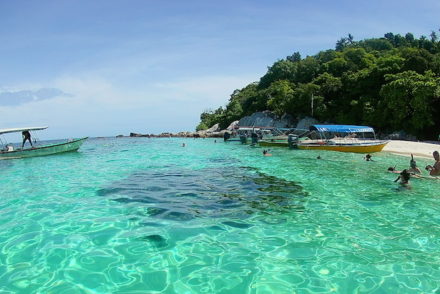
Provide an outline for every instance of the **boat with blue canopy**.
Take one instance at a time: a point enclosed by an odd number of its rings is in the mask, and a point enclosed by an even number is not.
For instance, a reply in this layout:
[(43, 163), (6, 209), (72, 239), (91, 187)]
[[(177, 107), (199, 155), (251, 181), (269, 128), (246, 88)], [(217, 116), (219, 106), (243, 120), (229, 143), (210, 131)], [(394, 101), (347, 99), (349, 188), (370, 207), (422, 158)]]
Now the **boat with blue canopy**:
[[(65, 140), (53, 144), (39, 145), (35, 140), (30, 148), (20, 148), (20, 146), (16, 144), (9, 143), (4, 139), (0, 138), (0, 144), (1, 148), (0, 153), (0, 160), (5, 159), (13, 159), (30, 157), (43, 156), (57, 154), (66, 152), (77, 151), (84, 142), (88, 137), (84, 137), (82, 138)], [(0, 129), (0, 135), (11, 133), (20, 133), (26, 132), (37, 131), (47, 129), (47, 125), (43, 127), (28, 127), (18, 128)]]
[(368, 126), (346, 125), (312, 125), (307, 133), (297, 140), (296, 144), (299, 149), (310, 150), (327, 150), (344, 152), (369, 153), (380, 152), (389, 141), (377, 139), (373, 128)]

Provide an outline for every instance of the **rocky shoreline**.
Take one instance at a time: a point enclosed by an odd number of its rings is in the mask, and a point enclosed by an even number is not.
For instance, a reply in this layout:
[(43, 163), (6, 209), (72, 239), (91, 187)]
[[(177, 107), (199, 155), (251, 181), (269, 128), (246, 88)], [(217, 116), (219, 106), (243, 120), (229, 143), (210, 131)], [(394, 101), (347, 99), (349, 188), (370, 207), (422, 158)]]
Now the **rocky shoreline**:
[[(235, 121), (229, 125), (226, 129), (221, 130), (218, 123), (206, 130), (194, 131), (196, 132), (184, 131), (175, 133), (169, 132), (165, 132), (158, 134), (148, 134), (131, 132), (128, 137), (166, 138), (172, 137), (193, 138), (223, 138), (225, 132), (231, 132), (240, 127), (263, 127), (307, 129), (312, 125), (320, 123), (317, 120), (311, 117), (307, 117), (300, 119), (295, 119), (290, 116), (277, 117), (274, 113), (268, 111), (267, 111), (253, 113), (252, 115), (243, 117), (239, 121)], [(405, 133), (402, 131), (389, 134), (376, 134), (378, 138), (383, 139), (413, 141), (417, 141), (416, 137)], [(123, 135), (119, 135), (115, 137), (127, 137)]]
[[(280, 118), (269, 111), (265, 111), (261, 112), (257, 112), (249, 116), (246, 116), (237, 121), (232, 122), (227, 128), (222, 130), (217, 124), (206, 130), (202, 130), (194, 132), (185, 131), (176, 133), (166, 132), (159, 134), (154, 134), (130, 133), (129, 137), (145, 137), (152, 138), (173, 137), (196, 138), (223, 138), (224, 132), (230, 132), (239, 127), (266, 127), (289, 128), (297, 127), (303, 125), (304, 125), (304, 119), (298, 122), (287, 116), (284, 116)], [(317, 123), (315, 119), (306, 118), (305, 120), (310, 122), (309, 124)], [(124, 137), (123, 135), (119, 135), (116, 137)]]
[[(158, 134), (148, 134), (134, 133), (130, 133), (129, 137), (137, 137), (158, 138), (166, 138), (173, 137), (194, 138), (206, 138), (211, 137), (222, 138), (224, 133), (227, 132), (224, 130), (220, 132), (188, 132), (182, 132), (174, 133), (166, 132)], [(124, 137), (126, 136), (120, 135), (116, 136), (119, 137)]]

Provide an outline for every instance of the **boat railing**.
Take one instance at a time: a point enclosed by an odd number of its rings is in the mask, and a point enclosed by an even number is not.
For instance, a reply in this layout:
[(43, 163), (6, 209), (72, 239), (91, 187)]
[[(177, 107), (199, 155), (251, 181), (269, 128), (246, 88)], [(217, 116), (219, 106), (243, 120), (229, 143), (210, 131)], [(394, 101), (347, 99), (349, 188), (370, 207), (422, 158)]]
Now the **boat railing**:
[(342, 137), (335, 137), (330, 139), (325, 138), (313, 139), (307, 139), (301, 140), (299, 141), (303, 144), (324, 145), (324, 144), (328, 145), (351, 144), (355, 145), (356, 144), (363, 144), (367, 143), (371, 144), (381, 142), (383, 141), (373, 138), (364, 138)]

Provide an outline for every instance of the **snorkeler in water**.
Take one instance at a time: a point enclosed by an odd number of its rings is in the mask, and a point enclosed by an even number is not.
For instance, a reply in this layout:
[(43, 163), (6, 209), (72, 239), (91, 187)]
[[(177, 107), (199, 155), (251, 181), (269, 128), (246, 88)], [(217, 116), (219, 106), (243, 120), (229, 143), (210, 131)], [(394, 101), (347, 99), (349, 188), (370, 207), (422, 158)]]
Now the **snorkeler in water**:
[(417, 164), (415, 160), (414, 159), (413, 154), (411, 154), (410, 167), (408, 170), (409, 173), (416, 175), (421, 174), (422, 172), (417, 166)]

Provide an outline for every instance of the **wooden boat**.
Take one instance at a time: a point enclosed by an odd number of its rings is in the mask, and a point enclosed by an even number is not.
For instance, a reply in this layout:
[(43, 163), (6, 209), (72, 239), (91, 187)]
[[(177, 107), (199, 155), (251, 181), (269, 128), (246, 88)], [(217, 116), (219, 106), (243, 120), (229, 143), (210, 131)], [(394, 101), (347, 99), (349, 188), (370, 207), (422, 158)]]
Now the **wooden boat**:
[(258, 142), (260, 146), (269, 147), (291, 147), (291, 141), (296, 140), (302, 135), (307, 132), (307, 130), (294, 128), (280, 128), (273, 127), (262, 130), (262, 138)]
[[(39, 146), (35, 146), (30, 148), (14, 148), (12, 144), (8, 144), (1, 140), (0, 142), (3, 146), (2, 150), (0, 150), (0, 160), (5, 159), (13, 159), (30, 157), (43, 156), (73, 151), (77, 151), (83, 143), (88, 137), (83, 137), (83, 138), (67, 140), (64, 142), (58, 143)], [(20, 128), (4, 129), (0, 129), (0, 135), (11, 133), (17, 133), (25, 131), (32, 131), (43, 130), (48, 127), (29, 127), (27, 128)]]
[(343, 152), (368, 153), (380, 152), (389, 141), (381, 140), (377, 140), (373, 128), (366, 126), (342, 125), (312, 125), (309, 132), (305, 136), (305, 138), (301, 138), (296, 142), (297, 148), (305, 150), (326, 150)]
[(288, 147), (288, 137), (286, 136), (273, 136), (275, 137), (268, 138), (264, 138), (259, 140), (258, 142), (260, 146), (269, 147)]
[(242, 144), (248, 144), (255, 145), (255, 139), (252, 138), (256, 135), (256, 133), (260, 131), (260, 127), (236, 127), (232, 133), (233, 134), (227, 133), (224, 134), (224, 142), (239, 142)]

